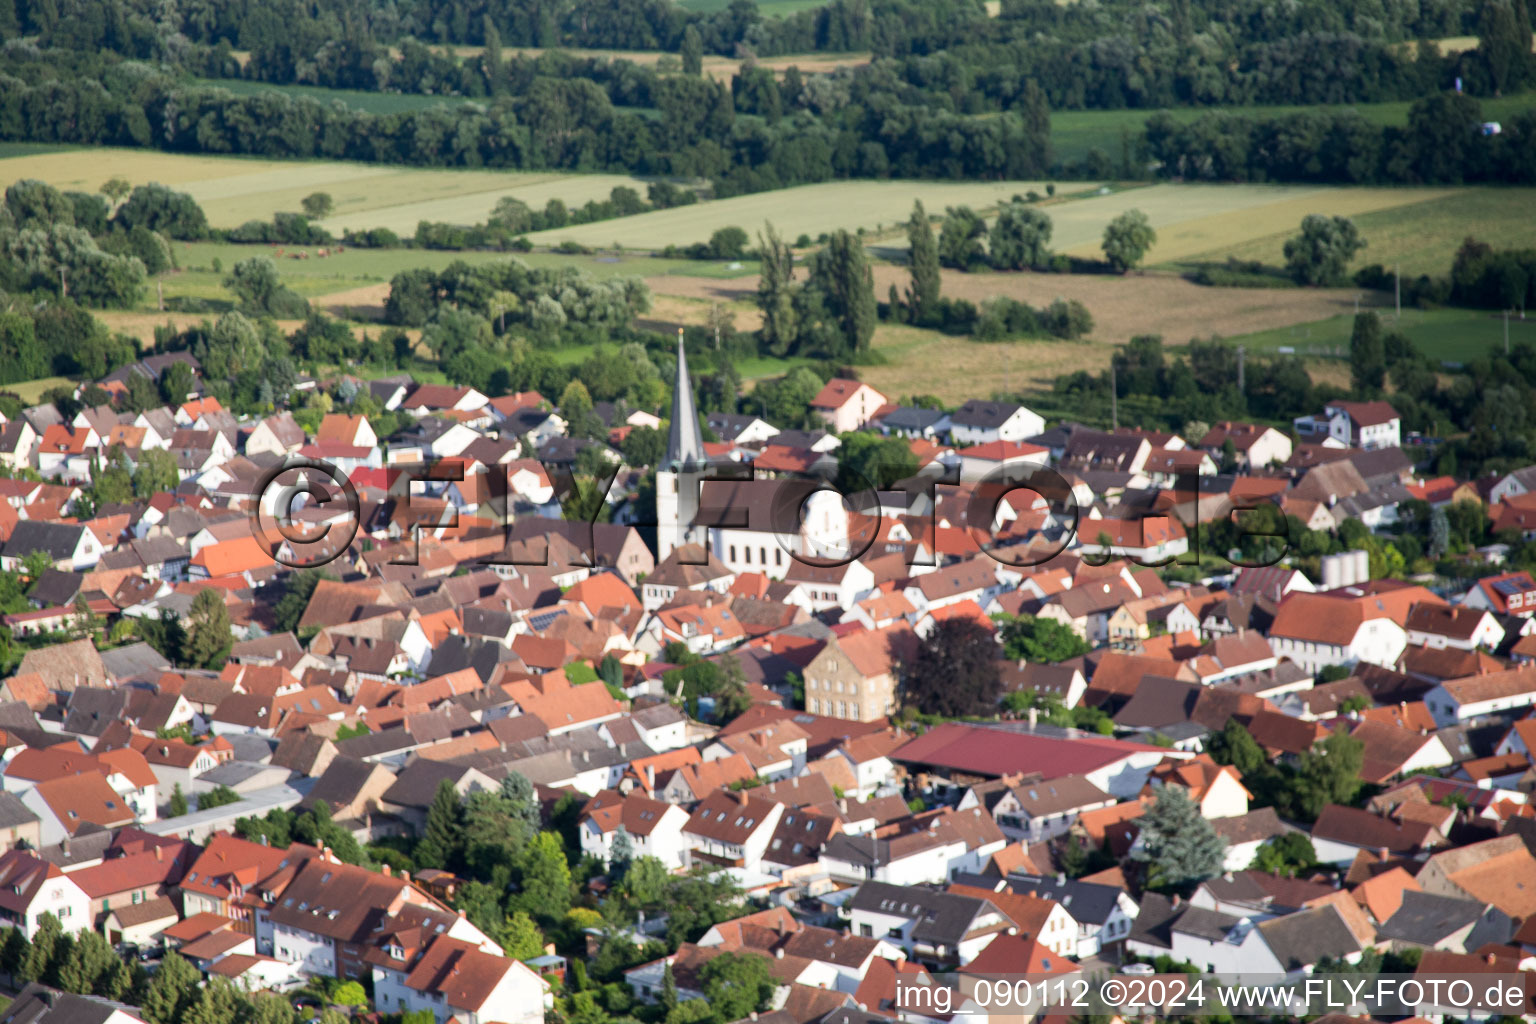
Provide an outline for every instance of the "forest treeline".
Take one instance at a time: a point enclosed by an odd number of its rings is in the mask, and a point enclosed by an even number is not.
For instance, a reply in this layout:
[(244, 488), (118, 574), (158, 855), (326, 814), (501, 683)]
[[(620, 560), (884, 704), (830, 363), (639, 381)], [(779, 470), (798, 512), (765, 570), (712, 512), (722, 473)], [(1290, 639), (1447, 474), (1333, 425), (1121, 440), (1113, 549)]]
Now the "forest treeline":
[(40, 49), (14, 41), (0, 49), (0, 139), (152, 147), (181, 152), (245, 154), (279, 158), (323, 158), (434, 166), (618, 171), (711, 179), (717, 196), (844, 177), (1027, 178), (1044, 174), (1049, 166), (1049, 116), (1043, 100), (1027, 111), (980, 119), (900, 101), (848, 105), (776, 119), (738, 116), (730, 87), (708, 78), (680, 75), (658, 79), (651, 110), (615, 106), (596, 83), (580, 78), (539, 77), (523, 92), (481, 104), (446, 105), (407, 113), (373, 114), (344, 105), (279, 94), (240, 95), (191, 83), (142, 63), (82, 52)]
[[(747, 0), (710, 13), (688, 12), (667, 0), (303, 0), (190, 0), (0, 0), (0, 139), (152, 147), (175, 151), (507, 169), (603, 170), (708, 180), (716, 197), (838, 178), (972, 179), (1144, 176), (1151, 164), (1168, 176), (1232, 180), (1360, 182), (1531, 182), (1536, 123), (1522, 115), (1486, 137), (1472, 97), (1511, 93), (1534, 81), (1530, 0), (1350, 0), (1346, 3), (1174, 0), (1061, 5), (1040, 0), (1011, 0), (989, 18), (978, 0), (838, 0), (788, 17), (765, 17)], [(1330, 110), (1282, 117), (1213, 113), (1186, 124), (1154, 116), (1145, 133), (1125, 131), (1117, 155), (1097, 150), (1065, 167), (1051, 158), (1050, 110), (1341, 104), (1407, 100), (1424, 103), (1406, 128), (1376, 125), (1361, 115)], [(238, 79), (474, 99), (389, 115), (276, 91), (237, 95), (209, 81)], [(828, 71), (773, 73), (756, 60), (780, 52), (866, 50), (872, 61)], [(665, 65), (515, 48), (558, 46), (669, 50)], [(741, 61), (727, 82), (701, 73), (707, 52)], [(1462, 32), (1480, 37), (1472, 50), (1444, 55), (1430, 39)], [(429, 43), (481, 44), (482, 52), (462, 54)]]
[[(799, 53), (869, 51), (877, 58), (898, 58), (903, 80), (994, 101), (1022, 77), (1036, 80), (1057, 107), (1156, 107), (1170, 104), (1354, 102), (1416, 98), (1459, 77), (1480, 95), (1517, 87), (1525, 76), (1508, 43), (1530, 36), (1530, 0), (1424, 0), (1420, 3), (1311, 0), (1278, 6), (1258, 0), (1166, 0), (1162, 3), (1059, 4), (1045, 0), (1006, 0), (998, 17), (988, 17), (981, 0), (840, 0), (785, 16), (766, 16), (749, 0), (709, 12), (690, 12), (669, 0), (400, 0), (386, 5), (342, 0), (200, 0), (172, 5), (145, 0), (0, 0), (0, 38), (31, 34), (48, 46), (183, 63), (198, 59), (194, 51), (250, 53), (243, 73), (261, 81), (488, 96), (496, 85), (473, 58), (463, 64), (467, 77), (435, 68), (430, 82), (419, 78), (420, 60), (391, 61), (392, 50), (411, 40), (442, 44), (667, 51), (685, 62), (706, 52), (735, 59)], [(1461, 35), (1487, 37), (1491, 44), (1448, 57), (1412, 42)]]

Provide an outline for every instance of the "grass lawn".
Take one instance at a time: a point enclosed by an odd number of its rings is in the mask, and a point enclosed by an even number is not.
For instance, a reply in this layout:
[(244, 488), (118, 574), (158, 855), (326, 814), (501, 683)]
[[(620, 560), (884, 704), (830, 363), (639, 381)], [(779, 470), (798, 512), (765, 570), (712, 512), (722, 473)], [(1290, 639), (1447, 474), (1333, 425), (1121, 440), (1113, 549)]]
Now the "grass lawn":
[(149, 150), (95, 148), (84, 150), (50, 150), (0, 159), (0, 190), (23, 178), (37, 178), (61, 188), (94, 191), (110, 176), (122, 176), (134, 184), (156, 181), (187, 192), (203, 207), (214, 227), (235, 227), (251, 219), (268, 220), (275, 211), (300, 211), (302, 198), (319, 190), (331, 194), (336, 208), (323, 224), (336, 235), (348, 228), (384, 227), (409, 235), (421, 219), (464, 224), (484, 222), (499, 198), (512, 195), (539, 209), (556, 197), (574, 208), (592, 199), (606, 199), (615, 185), (626, 184), (644, 193), (645, 182), (627, 175), (418, 168), (330, 161), (283, 161), (165, 153)]
[(1450, 189), (1351, 188), (1328, 186), (1245, 185), (1231, 184), (1159, 184), (1059, 203), (1048, 209), (1054, 224), (1052, 243), (1056, 250), (1087, 257), (1100, 257), (1103, 232), (1109, 222), (1130, 208), (1145, 212), (1158, 237), (1147, 257), (1148, 264), (1166, 263), (1206, 253), (1215, 248), (1291, 232), (1308, 213), (1355, 216), (1373, 211), (1408, 206), (1452, 194)]
[[(946, 206), (964, 204), (983, 209), (1032, 190), (1044, 194), (1045, 183), (1028, 181), (992, 182), (835, 181), (734, 197), (591, 224), (539, 232), (529, 236), (538, 245), (554, 245), (568, 239), (590, 246), (621, 244), (626, 248), (655, 249), (706, 241), (715, 230), (729, 226), (741, 227), (753, 236), (770, 220), (790, 243), (802, 233), (812, 237), (836, 229), (891, 230), (907, 221), (915, 199), (921, 199), (929, 213), (941, 214)], [(1092, 188), (1089, 183), (1074, 183), (1059, 190)]]
[[(1392, 308), (1377, 308), (1387, 330), (1397, 330), (1407, 335), (1430, 359), (1451, 363), (1460, 363), (1482, 355), (1491, 349), (1503, 349), (1504, 321), (1502, 316), (1485, 311), (1458, 309), (1404, 309), (1400, 322), (1394, 323)], [(1290, 348), (1295, 354), (1310, 357), (1347, 357), (1353, 322), (1353, 315), (1341, 315), (1330, 318), (1233, 338), (1233, 342), (1254, 350), (1278, 351)], [(1511, 345), (1523, 340), (1536, 343), (1536, 317), (1522, 321), (1512, 315), (1509, 321), (1509, 337)]]
[[(756, 5), (760, 12), (768, 17), (781, 16), (819, 7), (825, 4), (827, 0), (756, 0)], [(731, 0), (679, 0), (679, 6), (687, 10), (706, 13), (725, 10), (730, 4)]]
[(357, 110), (379, 115), (407, 112), (445, 105), (454, 105), (472, 101), (465, 97), (373, 92), (302, 85), (275, 85), (270, 83), (237, 79), (198, 79), (197, 84), (207, 87), (224, 89), (237, 95), (252, 95), (267, 92), (273, 92), (295, 97), (313, 98), (324, 103), (339, 101)]
[(60, 377), (50, 377), (17, 383), (0, 385), (0, 390), (11, 392), (19, 396), (22, 400), (30, 405), (40, 403), (43, 393), (55, 387), (73, 387), (73, 382), (66, 378)]
[[(1122, 155), (1122, 132), (1128, 133), (1132, 147), (1154, 109), (1128, 109), (1124, 110), (1073, 110), (1053, 112), (1051, 116), (1051, 138), (1055, 158), (1064, 163), (1082, 159), (1095, 147), (1101, 150), (1118, 166)], [(1228, 108), (1174, 108), (1167, 111), (1178, 121), (1187, 122), (1218, 109), (1255, 119), (1298, 112), (1337, 109), (1324, 106), (1256, 106)], [(1483, 114), (1487, 120), (1507, 120), (1516, 112), (1536, 107), (1536, 94), (1527, 93), (1504, 97), (1480, 98)], [(1410, 101), (1351, 105), (1368, 120), (1379, 125), (1398, 125), (1406, 123)]]
[[(288, 258), (295, 248), (223, 243), (178, 243), (175, 252), (182, 269), (162, 277), (166, 297), (228, 298), (221, 281), (238, 261), (262, 255), (273, 260), (284, 283), (306, 297), (332, 294), (361, 286), (388, 282), (398, 272), (423, 266), (439, 271), (458, 261), (477, 265), (515, 258), (534, 267), (574, 267), (595, 278), (684, 274), (697, 277), (728, 278), (756, 274), (757, 262), (748, 260), (733, 270), (729, 263), (656, 258), (643, 255), (570, 255), (554, 253), (515, 253), (405, 249), (351, 249), (320, 259), (312, 249), (308, 260)], [(153, 309), (156, 291), (151, 284), (146, 302)], [(219, 261), (220, 271), (213, 270), (214, 261)], [(280, 248), (286, 255), (276, 255)]]
[[(1468, 187), (1416, 204), (1360, 213), (1353, 218), (1368, 246), (1354, 260), (1353, 267), (1377, 263), (1389, 268), (1398, 263), (1404, 276), (1448, 274), (1457, 247), (1469, 235), (1499, 247), (1525, 247), (1530, 244), (1532, 223), (1536, 223), (1536, 188)], [(1286, 239), (1297, 233), (1299, 217), (1282, 231), (1243, 240), (1237, 239), (1199, 255), (1201, 259), (1219, 262), (1229, 257), (1259, 261), (1276, 266), (1284, 265), (1283, 246)]]

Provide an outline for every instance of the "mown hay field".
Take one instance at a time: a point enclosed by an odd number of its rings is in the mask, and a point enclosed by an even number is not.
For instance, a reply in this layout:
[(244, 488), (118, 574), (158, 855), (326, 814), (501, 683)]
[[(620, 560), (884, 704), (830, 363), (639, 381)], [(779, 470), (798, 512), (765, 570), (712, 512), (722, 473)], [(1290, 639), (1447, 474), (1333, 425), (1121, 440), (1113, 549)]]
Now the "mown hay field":
[[(1414, 204), (1361, 213), (1352, 218), (1368, 245), (1353, 260), (1354, 267), (1378, 263), (1390, 269), (1396, 264), (1405, 276), (1448, 274), (1456, 249), (1468, 235), (1498, 247), (1529, 247), (1536, 218), (1536, 188), (1477, 187), (1460, 189), (1442, 196)], [(1283, 266), (1285, 240), (1297, 233), (1300, 217), (1267, 235), (1242, 239), (1231, 238), (1195, 256), (1204, 261), (1222, 261), (1230, 257)]]
[[(1372, 295), (1376, 310), (1387, 330), (1403, 332), (1419, 350), (1436, 362), (1461, 363), (1504, 349), (1505, 323), (1501, 312), (1449, 308), (1429, 310), (1405, 308), (1398, 318), (1389, 302), (1382, 306), (1380, 295)], [(1348, 354), (1353, 325), (1352, 313), (1335, 316), (1235, 338), (1250, 350), (1287, 351), (1306, 358), (1335, 358), (1342, 363)], [(1511, 347), (1523, 341), (1536, 344), (1536, 315), (1521, 319), (1516, 312), (1508, 318), (1508, 337)]]
[[(654, 250), (706, 241), (717, 228), (739, 226), (754, 237), (770, 221), (788, 242), (803, 234), (813, 237), (837, 229), (891, 230), (907, 220), (915, 200), (921, 199), (930, 214), (941, 215), (946, 206), (966, 204), (982, 210), (1032, 190), (1044, 194), (1045, 183), (1025, 181), (967, 182), (883, 181), (828, 182), (734, 197), (665, 210), (653, 211), (626, 218), (535, 233), (529, 237), (537, 245), (554, 245), (569, 239), (587, 246), (621, 245), (628, 249)], [(1058, 186), (1059, 193), (1096, 187), (1086, 182)]]
[[(1171, 346), (1216, 334), (1230, 336), (1286, 327), (1352, 311), (1357, 289), (1205, 288), (1168, 273), (1097, 274), (967, 273), (942, 271), (942, 295), (981, 303), (994, 296), (1006, 296), (1042, 308), (1058, 298), (1081, 301), (1094, 318), (1093, 341), (1120, 344), (1139, 334), (1161, 334)], [(726, 280), (712, 280), (676, 275), (647, 278), (647, 283), (656, 295), (726, 303), (751, 303), (758, 283), (755, 276)], [(892, 285), (902, 291), (911, 279), (905, 267), (883, 264), (874, 267), (875, 295), (884, 297)], [(980, 345), (983, 351), (998, 351), (996, 345)]]
[(1296, 230), (1302, 218), (1309, 214), (1356, 216), (1377, 211), (1408, 207), (1453, 194), (1453, 190), (1321, 187), (1261, 185), (1161, 184), (1088, 197), (1053, 205), (1048, 209), (1053, 221), (1052, 245), (1056, 250), (1085, 257), (1100, 257), (1104, 229), (1115, 217), (1133, 208), (1144, 212), (1158, 236), (1146, 259), (1146, 264), (1171, 263), (1211, 251)]
[(592, 199), (605, 199), (616, 185), (629, 185), (644, 193), (645, 183), (626, 175), (535, 173), (484, 170), (418, 169), (324, 161), (291, 162), (162, 153), (148, 150), (93, 149), (0, 158), (0, 189), (20, 179), (37, 178), (64, 189), (95, 191), (110, 177), (122, 176), (135, 185), (155, 181), (186, 191), (202, 205), (214, 227), (233, 227), (250, 220), (268, 220), (275, 211), (300, 212), (303, 197), (320, 190), (332, 195), (335, 212), (322, 223), (330, 230), (383, 227), (411, 235), (421, 219), (466, 224), (484, 222), (500, 197), (512, 195), (539, 209), (556, 197), (574, 208)]
[[(1122, 140), (1132, 143), (1139, 137), (1153, 111), (1146, 109), (1127, 108), (1114, 110), (1058, 110), (1051, 113), (1051, 140), (1054, 157), (1065, 164), (1081, 160), (1095, 147), (1117, 164), (1122, 154)], [(1187, 123), (1219, 111), (1256, 121), (1296, 113), (1353, 110), (1369, 122), (1378, 125), (1405, 125), (1411, 101), (1391, 101), (1343, 105), (1267, 105), (1240, 107), (1222, 107), (1172, 108), (1166, 111), (1176, 122)], [(1495, 97), (1478, 97), (1484, 119), (1507, 121), (1517, 113), (1536, 107), (1536, 96), (1525, 92)]]

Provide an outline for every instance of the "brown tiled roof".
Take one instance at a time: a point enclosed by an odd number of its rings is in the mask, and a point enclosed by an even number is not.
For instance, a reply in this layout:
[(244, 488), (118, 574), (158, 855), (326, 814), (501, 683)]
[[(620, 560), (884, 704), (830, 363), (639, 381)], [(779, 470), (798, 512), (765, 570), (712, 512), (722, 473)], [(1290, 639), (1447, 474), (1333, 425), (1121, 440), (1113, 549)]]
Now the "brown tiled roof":
[(1445, 838), (1429, 826), (1419, 823), (1397, 823), (1359, 809), (1330, 804), (1325, 807), (1313, 827), (1312, 834), (1314, 838), (1325, 839), (1370, 850), (1384, 849), (1391, 853), (1410, 853), (1446, 843)]
[(406, 984), (417, 991), (442, 995), (446, 1003), (457, 1010), (477, 1015), (508, 973), (528, 969), (512, 959), (484, 952), (471, 943), (441, 935), (434, 939), (406, 978)]
[(740, 844), (753, 834), (774, 811), (777, 805), (773, 802), (755, 798), (748, 790), (737, 793), (718, 791), (707, 795), (695, 808), (685, 829), (689, 833), (722, 842)]
[(1449, 680), (1442, 684), (1445, 690), (1460, 704), (1472, 703), (1536, 692), (1536, 664), (1507, 671), (1459, 679)]

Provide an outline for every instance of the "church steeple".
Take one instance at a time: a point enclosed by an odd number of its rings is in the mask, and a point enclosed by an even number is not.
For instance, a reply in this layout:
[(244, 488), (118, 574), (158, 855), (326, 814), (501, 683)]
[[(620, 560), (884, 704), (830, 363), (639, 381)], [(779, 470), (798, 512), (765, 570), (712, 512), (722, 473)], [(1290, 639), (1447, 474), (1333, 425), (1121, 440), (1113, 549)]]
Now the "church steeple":
[(679, 327), (677, 345), (677, 372), (674, 388), (667, 448), (664, 463), (672, 471), (701, 469), (706, 460), (698, 422), (698, 416), (687, 366), (683, 338), (683, 330)]

